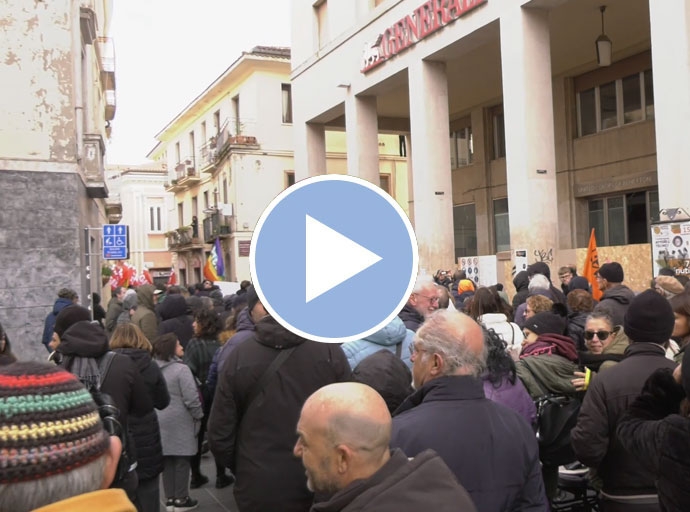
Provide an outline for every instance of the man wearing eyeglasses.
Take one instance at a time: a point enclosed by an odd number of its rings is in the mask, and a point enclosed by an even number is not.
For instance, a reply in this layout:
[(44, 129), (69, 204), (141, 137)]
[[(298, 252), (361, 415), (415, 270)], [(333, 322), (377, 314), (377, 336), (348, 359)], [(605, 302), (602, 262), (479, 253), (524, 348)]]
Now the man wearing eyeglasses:
[(429, 448), (438, 453), (470, 495), (479, 512), (548, 510), (541, 473), (537, 443), (533, 430), (524, 418), (512, 410), (489, 400), (485, 396), (481, 376), (486, 366), (487, 353), (482, 328), (468, 316), (454, 310), (441, 310), (430, 315), (419, 329), (410, 348), (413, 365), (413, 379), (416, 390), (397, 410), (394, 417), (391, 447), (401, 448), (407, 456), (414, 457)]
[(426, 317), (438, 309), (439, 298), (435, 283), (431, 277), (427, 275), (422, 275), (418, 277), (412, 292), (406, 304), (398, 315), (403, 321), (406, 328), (416, 332)]

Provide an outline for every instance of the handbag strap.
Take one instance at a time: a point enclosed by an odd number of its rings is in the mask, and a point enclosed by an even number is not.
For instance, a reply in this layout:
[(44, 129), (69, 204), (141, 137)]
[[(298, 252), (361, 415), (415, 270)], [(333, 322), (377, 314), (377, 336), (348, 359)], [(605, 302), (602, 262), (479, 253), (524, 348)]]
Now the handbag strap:
[(402, 347), (403, 341), (402, 341), (396, 344), (396, 356), (399, 358), (401, 358), (402, 352)]
[(249, 410), (252, 404), (257, 397), (264, 389), (269, 380), (277, 371), (280, 367), (289, 357), (298, 346), (293, 346), (291, 348), (280, 350), (279, 354), (275, 357), (269, 366), (254, 386), (249, 394), (245, 411)]
[(523, 365), (528, 371), (531, 375), (542, 392), (542, 396), (545, 396), (549, 394), (548, 389), (539, 378), (527, 362), (529, 358), (524, 358), (521, 360)]

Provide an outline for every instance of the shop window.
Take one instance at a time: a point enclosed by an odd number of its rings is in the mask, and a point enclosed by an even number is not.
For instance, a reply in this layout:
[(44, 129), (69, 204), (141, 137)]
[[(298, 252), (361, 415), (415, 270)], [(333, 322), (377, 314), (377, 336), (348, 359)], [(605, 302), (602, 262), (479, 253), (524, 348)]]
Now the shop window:
[(471, 126), (467, 126), (455, 130), (450, 133), (450, 142), (451, 164), (452, 169), (469, 165), (473, 162), (473, 139)]
[(584, 136), (632, 123), (654, 118), (654, 104), (652, 70), (644, 67), (651, 66), (651, 58), (645, 53), (615, 64), (605, 70), (597, 70), (575, 79), (578, 125), (578, 136)]
[(510, 251), (510, 232), (509, 219), (508, 198), (502, 198), (493, 200), (493, 202), (495, 245), (495, 252)]
[(457, 258), (477, 255), (477, 241), (476, 218), (475, 204), (470, 204), (453, 206), (454, 235), (455, 249), (455, 258)]
[(594, 227), (597, 244), (601, 246), (618, 246), (630, 244), (649, 243), (650, 223), (658, 221), (659, 206), (657, 190), (636, 192), (602, 198), (591, 199), (588, 204), (589, 226), (590, 230)]
[(293, 122), (292, 111), (292, 105), (291, 84), (281, 84), (282, 92), (282, 122), (286, 124), (290, 124)]
[(505, 133), (505, 127), (503, 105), (493, 108), (491, 112), (492, 122), (493, 156), (493, 159), (506, 158)]

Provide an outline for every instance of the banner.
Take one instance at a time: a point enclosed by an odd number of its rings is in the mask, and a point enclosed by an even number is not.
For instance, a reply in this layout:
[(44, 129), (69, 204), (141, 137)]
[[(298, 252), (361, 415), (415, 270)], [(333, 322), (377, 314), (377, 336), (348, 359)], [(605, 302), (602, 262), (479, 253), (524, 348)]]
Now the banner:
[(602, 293), (597, 283), (595, 275), (600, 268), (594, 228), (592, 228), (588, 245), (585, 264), (583, 272), (583, 276), (589, 281), (592, 291), (592, 295), (595, 300), (600, 300)]
[(652, 253), (653, 269), (653, 277), (657, 276), (661, 268), (668, 268), (673, 269), (676, 275), (688, 275), (690, 278), (690, 221), (683, 221), (653, 224), (651, 228)]
[(222, 253), (222, 249), (219, 238), (216, 238), (215, 242), (208, 257), (205, 265), (203, 271), (205, 279), (212, 281), (223, 281), (225, 271)]

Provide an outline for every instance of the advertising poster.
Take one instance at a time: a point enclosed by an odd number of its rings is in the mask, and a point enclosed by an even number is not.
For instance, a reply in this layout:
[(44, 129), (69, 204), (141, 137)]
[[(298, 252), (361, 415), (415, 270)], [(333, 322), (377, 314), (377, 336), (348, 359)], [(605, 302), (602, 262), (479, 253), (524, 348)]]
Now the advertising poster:
[(466, 272), (467, 278), (473, 281), (476, 286), (491, 286), (497, 284), (497, 260), (495, 255), (490, 255), (486, 256), (480, 256), (460, 258), (460, 268)]
[(651, 240), (653, 268), (653, 275), (656, 277), (661, 268), (670, 268), (674, 270), (677, 275), (686, 275), (690, 276), (690, 220), (652, 224), (651, 231)]
[(521, 250), (515, 250), (513, 260), (514, 266), (512, 272), (513, 277), (518, 273), (522, 271), (526, 271), (528, 264), (527, 249), (523, 249)]

